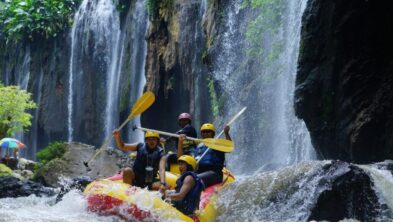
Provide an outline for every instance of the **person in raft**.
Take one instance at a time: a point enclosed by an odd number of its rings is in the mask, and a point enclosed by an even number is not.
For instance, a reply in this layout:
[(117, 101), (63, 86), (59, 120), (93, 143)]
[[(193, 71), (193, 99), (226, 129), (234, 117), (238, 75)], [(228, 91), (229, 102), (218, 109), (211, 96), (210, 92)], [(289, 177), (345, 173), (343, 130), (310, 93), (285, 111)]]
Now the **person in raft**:
[[(181, 129), (175, 133), (179, 135), (184, 134), (188, 137), (197, 138), (197, 133), (195, 129), (192, 125), (192, 116), (188, 113), (181, 113), (178, 117), (178, 124)], [(183, 150), (183, 154), (185, 154), (189, 155), (195, 152), (196, 147), (197, 145), (194, 141), (188, 140), (183, 140), (183, 145), (182, 143)], [(167, 165), (168, 163), (167, 169), (170, 169), (169, 165), (173, 163), (177, 163), (177, 158), (180, 157), (175, 154), (168, 154), (167, 159)], [(174, 141), (176, 144), (176, 148), (177, 150), (178, 143), (178, 139), (175, 137), (170, 137), (166, 139), (161, 139), (161, 142), (165, 144), (165, 143)]]
[[(223, 173), (222, 171), (225, 165), (225, 152), (218, 151), (213, 149), (211, 149), (201, 142), (197, 147), (193, 155), (198, 161), (199, 159), (198, 166), (196, 172), (203, 182), (206, 187), (219, 183), (223, 182)], [(206, 123), (201, 126), (200, 132), (203, 139), (210, 138), (214, 138), (216, 130), (213, 124), (209, 123)], [(179, 156), (183, 155), (182, 143), (180, 141), (184, 139), (186, 135), (180, 135), (178, 146), (178, 151), (177, 155)], [(224, 130), (226, 140), (231, 140), (229, 133), (230, 127), (229, 126), (225, 126)], [(207, 149), (209, 149), (205, 155), (203, 155)]]
[(118, 148), (124, 151), (137, 151), (136, 159), (132, 168), (127, 168), (123, 169), (123, 182), (128, 184), (137, 186), (142, 188), (147, 186), (149, 189), (156, 190), (160, 189), (160, 184), (158, 179), (156, 177), (158, 170), (161, 177), (165, 172), (165, 168), (166, 158), (163, 149), (159, 146), (159, 142), (160, 138), (158, 133), (149, 131), (145, 132), (145, 143), (140, 143), (126, 144), (122, 141), (119, 130), (115, 130), (113, 133)]
[[(181, 128), (180, 130), (175, 133), (179, 135), (184, 134), (188, 137), (196, 138), (197, 137), (197, 133), (194, 127), (191, 125), (192, 121), (192, 116), (188, 113), (181, 113), (178, 117), (178, 124)], [(189, 140), (184, 140), (183, 142), (183, 146), (184, 154), (188, 154), (194, 151), (196, 147), (197, 144), (193, 141)], [(178, 142), (177, 138), (173, 137), (170, 137), (166, 139), (161, 139), (161, 142), (166, 143), (166, 142), (175, 141), (177, 147)], [(176, 156), (175, 158), (175, 162), (177, 160)]]
[(167, 187), (163, 181), (160, 190), (164, 195), (165, 199), (173, 203), (176, 208), (184, 214), (189, 216), (193, 214), (195, 210), (199, 208), (199, 205), (201, 193), (204, 188), (204, 186), (199, 177), (193, 172), (196, 167), (196, 160), (192, 156), (188, 155), (184, 155), (178, 158), (179, 168), (181, 175), (176, 182), (176, 186), (175, 190), (166, 190)]

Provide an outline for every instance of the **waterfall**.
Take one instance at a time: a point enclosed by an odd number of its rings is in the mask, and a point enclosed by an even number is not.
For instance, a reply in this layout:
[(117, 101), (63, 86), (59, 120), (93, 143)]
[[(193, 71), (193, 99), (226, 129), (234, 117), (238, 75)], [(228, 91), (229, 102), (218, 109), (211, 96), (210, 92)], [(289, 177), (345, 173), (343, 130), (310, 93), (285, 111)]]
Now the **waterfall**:
[[(129, 104), (134, 104), (138, 98), (142, 95), (143, 89), (146, 82), (145, 75), (145, 66), (147, 50), (147, 43), (145, 39), (145, 35), (147, 30), (148, 20), (148, 14), (146, 10), (145, 1), (143, 0), (138, 0), (136, 3), (135, 11), (133, 14), (132, 25), (132, 30), (134, 30), (131, 37), (132, 41), (132, 49), (133, 49), (131, 57), (131, 90)], [(140, 125), (140, 116), (136, 116), (128, 125), (127, 131), (129, 132), (127, 138), (130, 141), (143, 141), (143, 132), (137, 131), (132, 132), (132, 128), (134, 124)]]
[(116, 97), (118, 93), (119, 72), (118, 71), (119, 59), (120, 18), (113, 1), (109, 0), (104, 0), (94, 1), (84, 0), (75, 15), (74, 20), (74, 25), (71, 31), (71, 49), (69, 76), (68, 123), (68, 141), (74, 140), (91, 143), (97, 145), (102, 142), (104, 134), (108, 134), (108, 130), (113, 124), (112, 115), (108, 115), (109, 112), (115, 112), (115, 102), (112, 98)]
[[(72, 141), (73, 139), (72, 135), (73, 135), (72, 117), (73, 103), (73, 76), (74, 57), (75, 43), (75, 35), (76, 25), (75, 22), (71, 30), (71, 48), (69, 68), (69, 84), (68, 91), (69, 89), (68, 106), (67, 104), (68, 112), (68, 116), (67, 120), (68, 126), (68, 141)], [(87, 1), (84, 1), (79, 9), (76, 13), (74, 19), (74, 21), (78, 21), (76, 19), (80, 17), (81, 9), (82, 7), (83, 9), (83, 4), (87, 4)]]
[(30, 145), (27, 150), (23, 150), (28, 154), (24, 156), (26, 156), (31, 159), (36, 160), (35, 155), (38, 149), (38, 120), (40, 108), (42, 92), (42, 86), (43, 78), (44, 74), (42, 68), (41, 68), (39, 73), (38, 80), (34, 81), (35, 87), (34, 91), (37, 93), (34, 95), (34, 100), (37, 105), (37, 107), (33, 112), (33, 117), (32, 121), (31, 130), (27, 136), (30, 136), (29, 143), (30, 141)]
[[(301, 18), (307, 2), (306, 0), (297, 2), (286, 0), (281, 0), (273, 3), (267, 1), (254, 8), (246, 5), (240, 0), (236, 0), (227, 4), (223, 30), (221, 42), (215, 52), (217, 57), (214, 61), (213, 77), (219, 84), (215, 87), (218, 98), (214, 106), (218, 106), (220, 110), (216, 123), (221, 126), (244, 106), (248, 107), (242, 117), (233, 124), (230, 131), (236, 144), (236, 151), (229, 156), (229, 166), (235, 165), (230, 163), (247, 163), (247, 165), (236, 164), (235, 171), (242, 172), (253, 172), (256, 168), (274, 169), (314, 158), (309, 134), (303, 122), (295, 117), (293, 103), (296, 71), (299, 49)], [(221, 101), (225, 101), (223, 106)]]

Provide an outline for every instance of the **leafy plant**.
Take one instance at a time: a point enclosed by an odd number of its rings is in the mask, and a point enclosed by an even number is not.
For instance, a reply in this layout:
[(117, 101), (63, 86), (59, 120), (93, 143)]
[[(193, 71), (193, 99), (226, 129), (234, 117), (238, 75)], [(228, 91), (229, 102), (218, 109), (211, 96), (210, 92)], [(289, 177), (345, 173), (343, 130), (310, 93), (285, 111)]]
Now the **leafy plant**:
[(11, 176), (13, 172), (12, 170), (5, 165), (0, 163), (0, 177)]
[(218, 117), (219, 113), (219, 106), (220, 108), (219, 102), (214, 85), (214, 81), (211, 77), (209, 80), (208, 78), (208, 89), (210, 97), (212, 108), (212, 110), (214, 117)]
[(20, 90), (18, 86), (3, 86), (0, 82), (0, 138), (8, 136), (12, 136), (12, 134), (21, 130), (31, 125), (31, 121), (32, 116), (25, 111), (31, 109), (36, 108), (36, 104), (31, 100), (31, 94), (24, 90)]
[(256, 15), (254, 19), (248, 24), (246, 33), (245, 34), (247, 45), (246, 52), (249, 57), (260, 58), (260, 63), (266, 65), (270, 64), (272, 60), (277, 59), (283, 48), (283, 45), (280, 39), (275, 36), (278, 32), (284, 11), (286, 9), (286, 5), (284, 0), (243, 0), (241, 8), (244, 9), (249, 8), (254, 11)]
[(56, 158), (61, 158), (65, 152), (65, 143), (63, 142), (58, 141), (50, 143), (47, 147), (46, 147), (42, 150), (36, 153), (36, 156), (40, 163), (40, 164), (44, 165), (50, 161)]
[(158, 11), (159, 5), (159, 0), (147, 0), (146, 5), (147, 10), (149, 15), (149, 20), (154, 20), (156, 17)]
[(174, 4), (174, 0), (147, 0), (146, 5), (147, 10), (149, 15), (149, 20), (152, 21), (158, 18), (160, 7), (161, 9), (165, 9), (167, 10), (173, 8)]
[(4, 2), (0, 7), (0, 29), (1, 35), (5, 38), (7, 42), (15, 40), (29, 39), (31, 40), (37, 36), (48, 38), (54, 37), (61, 31), (69, 27), (72, 23), (71, 16), (74, 10), (80, 1), (81, 0), (5, 0)]

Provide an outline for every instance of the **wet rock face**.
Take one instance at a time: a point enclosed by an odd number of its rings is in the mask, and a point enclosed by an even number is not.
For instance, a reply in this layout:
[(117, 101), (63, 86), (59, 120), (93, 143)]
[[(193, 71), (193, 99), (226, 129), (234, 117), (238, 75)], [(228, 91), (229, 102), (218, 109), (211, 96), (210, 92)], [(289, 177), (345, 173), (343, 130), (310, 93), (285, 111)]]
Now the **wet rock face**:
[(21, 197), (28, 196), (34, 194), (37, 196), (51, 196), (55, 194), (53, 190), (53, 189), (45, 187), (41, 184), (30, 181), (23, 181), (17, 178), (13, 177), (0, 177), (0, 198), (5, 198), (10, 197), (14, 198), (17, 197)]
[(373, 184), (367, 174), (356, 166), (344, 162), (336, 161), (326, 167), (324, 179), (318, 185), (323, 192), (319, 196), (314, 207), (312, 208), (311, 213), (307, 221), (313, 220), (320, 221), (338, 221), (347, 218), (356, 219), (362, 221), (375, 221), (376, 218), (380, 218), (380, 212), (381, 206), (374, 190), (373, 189)]
[(324, 1), (310, 0), (303, 16), (302, 36), (295, 94), (295, 104), (296, 114), (304, 120), (310, 132), (313, 144), (321, 158), (336, 159), (361, 163), (374, 162), (393, 158), (393, 92), (393, 59), (393, 13), (393, 2), (389, 1), (384, 2), (351, 0), (345, 1), (336, 0), (330, 1)]
[(62, 178), (73, 178), (81, 176), (87, 176), (94, 179), (103, 178), (114, 175), (122, 168), (131, 164), (119, 161), (123, 161), (124, 154), (120, 151), (112, 149), (103, 151), (88, 163), (88, 168), (83, 163), (87, 161), (97, 152), (94, 147), (79, 143), (69, 143), (66, 147), (66, 151), (62, 157), (52, 160), (43, 167), (40, 170), (37, 174), (37, 180), (44, 184), (55, 187), (60, 187)]
[(62, 200), (63, 196), (73, 189), (76, 189), (82, 192), (89, 183), (93, 182), (93, 179), (89, 178), (91, 177), (84, 176), (80, 176), (78, 177), (72, 178), (72, 179), (69, 184), (65, 185), (63, 185), (60, 190), (60, 191), (56, 197), (56, 203)]
[(210, 113), (209, 104), (209, 97), (207, 85), (207, 70), (202, 61), (206, 46), (203, 34), (204, 30), (201, 17), (202, 15), (201, 1), (197, 0), (191, 0), (187, 1), (177, 0), (168, 6), (161, 4), (157, 18), (154, 18), (149, 24), (147, 36), (146, 79), (146, 89), (154, 92), (157, 96), (156, 103), (142, 115), (142, 124), (148, 127), (152, 127), (163, 126), (162, 130), (174, 131), (178, 130), (177, 117), (181, 112), (189, 112), (198, 118), (202, 118), (196, 113), (203, 112), (203, 118), (207, 118), (207, 113)]

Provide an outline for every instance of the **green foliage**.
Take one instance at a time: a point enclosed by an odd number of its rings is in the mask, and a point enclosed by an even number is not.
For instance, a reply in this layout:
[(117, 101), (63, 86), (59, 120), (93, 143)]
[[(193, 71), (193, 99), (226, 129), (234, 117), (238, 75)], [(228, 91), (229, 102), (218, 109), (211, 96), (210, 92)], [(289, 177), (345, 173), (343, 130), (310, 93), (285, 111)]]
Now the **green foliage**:
[(149, 20), (154, 20), (156, 17), (158, 13), (159, 4), (159, 0), (147, 0), (146, 4), (146, 8), (148, 12), (149, 16)]
[(24, 90), (20, 90), (18, 86), (3, 86), (0, 82), (0, 137), (12, 136), (16, 132), (20, 131), (27, 127), (31, 125), (31, 121), (32, 116), (25, 110), (36, 108), (36, 104), (31, 100), (31, 94)]
[(6, 39), (7, 42), (14, 40), (30, 39), (31, 40), (36, 36), (48, 38), (54, 37), (61, 31), (69, 27), (72, 23), (71, 16), (73, 12), (80, 0), (5, 0), (2, 6), (0, 4), (0, 28), (1, 36)]
[(57, 141), (51, 143), (41, 151), (37, 152), (36, 156), (39, 161), (41, 165), (44, 165), (50, 161), (56, 158), (61, 158), (65, 152), (65, 144), (66, 143)]
[(13, 171), (5, 165), (0, 163), (0, 177), (9, 176), (11, 176), (13, 173)]
[(212, 110), (214, 117), (218, 117), (219, 113), (219, 106), (220, 108), (219, 102), (214, 85), (214, 81), (211, 77), (209, 80), (208, 78), (208, 89), (210, 97), (211, 104), (212, 108)]
[(149, 16), (149, 20), (152, 21), (158, 18), (160, 8), (166, 10), (173, 8), (174, 4), (174, 0), (147, 0), (146, 4), (146, 8), (148, 12)]
[(119, 2), (116, 6), (116, 10), (121, 13), (125, 11), (126, 7), (124, 4), (120, 3)]
[(247, 43), (246, 52), (249, 57), (256, 59), (258, 63), (266, 67), (272, 64), (273, 61), (277, 59), (283, 50), (283, 41), (277, 36), (282, 18), (286, 9), (286, 1), (282, 0), (243, 0), (241, 8), (244, 9), (251, 9), (255, 15), (255, 18), (248, 24), (245, 36)]

